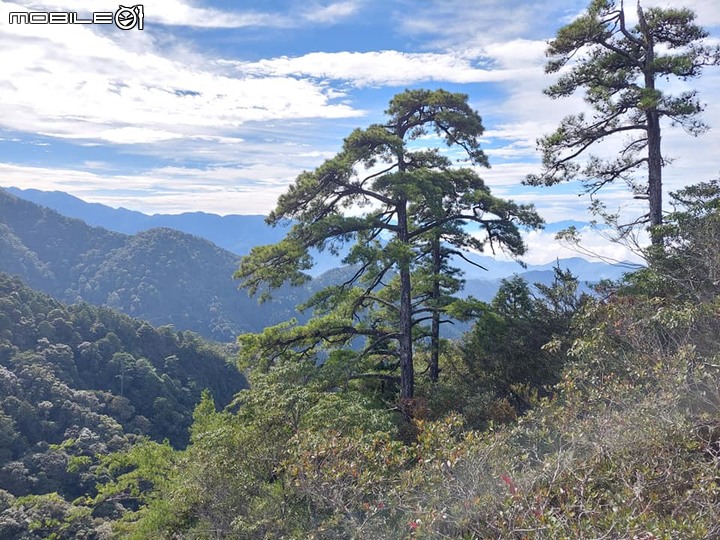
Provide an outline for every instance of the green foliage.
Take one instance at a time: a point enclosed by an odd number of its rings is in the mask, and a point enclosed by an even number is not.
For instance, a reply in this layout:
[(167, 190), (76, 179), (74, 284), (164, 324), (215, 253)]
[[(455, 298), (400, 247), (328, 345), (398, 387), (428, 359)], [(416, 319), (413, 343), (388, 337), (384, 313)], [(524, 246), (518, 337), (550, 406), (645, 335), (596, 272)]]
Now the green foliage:
[(101, 521), (92, 518), (90, 509), (73, 506), (54, 493), (44, 495), (36, 495), (19, 498), (14, 501), (12, 506), (0, 514), (0, 537), (5, 538), (41, 539), (58, 540), (76, 538), (91, 540), (98, 540), (108, 537), (109, 530)]
[[(247, 385), (245, 379), (229, 361), (224, 351), (190, 333), (176, 332), (168, 327), (156, 328), (108, 309), (81, 305), (67, 306), (25, 287), (19, 280), (0, 273), (0, 311), (3, 351), (0, 361), (0, 489), (19, 498), (0, 513), (0, 538), (106, 538), (109, 533), (106, 518), (120, 516), (119, 503), (106, 493), (97, 507), (88, 502), (96, 496), (96, 483), (107, 474), (116, 474), (118, 469), (100, 465), (101, 457), (120, 451), (140, 452), (144, 443), (134, 447), (139, 435), (161, 440), (166, 438), (179, 447), (187, 443), (194, 405), (201, 400), (201, 392), (207, 388), (223, 407), (230, 402), (236, 392)], [(144, 466), (153, 470), (159, 459)]]
[[(300, 456), (325, 432), (345, 440), (363, 432), (376, 433), (391, 445), (389, 434), (393, 432), (393, 417), (356, 392), (328, 393), (328, 383), (313, 364), (291, 362), (276, 365), (265, 373), (255, 373), (251, 388), (240, 393), (233, 408), (239, 407), (235, 413), (228, 410), (217, 412), (209, 395), (205, 394), (195, 411), (190, 445), (184, 452), (167, 455), (147, 471), (134, 453), (121, 455), (119, 465), (134, 463), (129, 473), (120, 467), (120, 476), (100, 492), (112, 495), (118, 490), (132, 494), (135, 487), (144, 484), (146, 490), (156, 485), (154, 492), (139, 492), (145, 505), (139, 509), (127, 505), (128, 512), (120, 528), (133, 538), (170, 537), (175, 534), (186, 534), (200, 538), (210, 538), (217, 534), (235, 538), (279, 537), (283, 535), (300, 538), (314, 517), (308, 514), (306, 501), (298, 490), (296, 474)], [(152, 477), (158, 470), (162, 476), (161, 482)]]
[[(605, 186), (618, 181), (625, 182), (635, 198), (649, 199), (649, 214), (635, 222), (649, 222), (653, 227), (662, 223), (662, 187), (661, 118), (667, 118), (675, 125), (681, 125), (690, 135), (698, 135), (708, 128), (698, 117), (704, 108), (693, 89), (674, 96), (657, 87), (662, 79), (677, 78), (684, 81), (698, 77), (705, 66), (720, 63), (720, 47), (707, 45), (703, 40), (709, 35), (695, 23), (695, 14), (687, 9), (637, 7), (639, 23), (633, 27), (627, 26), (623, 3), (612, 0), (596, 0), (591, 3), (586, 12), (558, 31), (546, 50), (550, 59), (546, 67), (548, 73), (562, 73), (557, 81), (544, 92), (554, 98), (567, 97), (580, 90), (584, 91), (584, 99), (593, 109), (593, 115), (578, 114), (565, 117), (556, 131), (537, 141), (543, 153), (543, 171), (537, 175), (529, 175), (525, 181), (531, 185), (550, 185), (569, 180), (581, 179), (587, 192), (593, 194)], [(592, 146), (611, 136), (628, 136), (616, 157), (604, 159), (589, 154), (584, 162), (580, 160)], [(646, 178), (636, 178), (637, 170), (647, 170)]]
[[(259, 335), (240, 337), (242, 363), (265, 367), (277, 360), (314, 358), (318, 353), (347, 348), (352, 344), (362, 348), (360, 354), (376, 365), (384, 363), (385, 371), (400, 370), (399, 392), (402, 399), (412, 399), (415, 383), (413, 353), (416, 342), (425, 336), (422, 324), (432, 312), (434, 344), (438, 342), (439, 315), (461, 284), (446, 265), (451, 252), (440, 244), (478, 249), (498, 244), (516, 257), (525, 252), (517, 226), (539, 227), (542, 221), (531, 207), (496, 198), (472, 168), (458, 168), (437, 149), (415, 150), (412, 142), (432, 132), (473, 165), (488, 165), (478, 140), (484, 129), (479, 115), (468, 106), (467, 96), (439, 90), (407, 90), (391, 99), (386, 123), (355, 130), (344, 140), (342, 151), (313, 171), (303, 172), (280, 198), (267, 223), (274, 224), (295, 220), (286, 238), (275, 245), (258, 247), (242, 260), (236, 276), (252, 295), (263, 288), (274, 289), (285, 283), (301, 283), (307, 280), (306, 272), (312, 265), (310, 250), (337, 252), (344, 244), (353, 244), (344, 262), (357, 266), (357, 273), (343, 284), (319, 292), (303, 307), (315, 309), (315, 318), (304, 325), (289, 324), (273, 326)], [(467, 221), (479, 224), (488, 235), (483, 242), (462, 231)], [(346, 208), (373, 207), (359, 216), (347, 216)], [(432, 250), (437, 255), (427, 264)], [(264, 289), (261, 300), (270, 297)]]
[(720, 256), (716, 248), (720, 234), (720, 181), (714, 180), (687, 187), (675, 193), (671, 193), (671, 202), (675, 210), (667, 216), (665, 224), (657, 229), (657, 234), (664, 239), (664, 245), (651, 247), (646, 254), (649, 265), (648, 270), (637, 273), (632, 281), (645, 290), (649, 287), (662, 294), (669, 294), (695, 304), (709, 301), (716, 297), (720, 291)]
[[(601, 538), (715, 538), (719, 533), (720, 406), (718, 298), (712, 276), (675, 272), (693, 260), (707, 268), (713, 267), (720, 237), (711, 233), (717, 215), (715, 187), (705, 184), (681, 191), (675, 199), (684, 204), (667, 224), (666, 249), (653, 252), (649, 268), (628, 277), (626, 283), (604, 286), (593, 299), (578, 295), (576, 279), (557, 268), (554, 284), (532, 288), (518, 278), (507, 280), (492, 303), (475, 308), (481, 316), (458, 352), (448, 347), (442, 355), (444, 377), (436, 384), (421, 385), (414, 406), (413, 435), (407, 438), (406, 425), (382, 407), (383, 394), (370, 392), (366, 381), (347, 377), (361, 359), (355, 351), (333, 352), (322, 366), (292, 357), (254, 373), (253, 388), (238, 395), (239, 410), (218, 412), (206, 396), (196, 412), (191, 445), (173, 465), (172, 479), (150, 502), (137, 524), (148, 537), (211, 537), (212, 532), (231, 538)], [(518, 417), (519, 398), (534, 406)]]
[[(15, 422), (19, 431), (30, 445), (40, 440), (58, 443), (84, 427), (96, 430), (105, 425), (110, 432), (116, 432), (122, 425), (125, 430), (150, 435), (160, 440), (168, 436), (176, 445), (185, 442), (192, 410), (203, 389), (211, 388), (214, 396), (223, 404), (228, 403), (236, 391), (244, 386), (245, 380), (227, 360), (223, 351), (188, 333), (175, 332), (167, 327), (158, 329), (107, 309), (83, 305), (65, 306), (25, 287), (17, 280), (0, 274), (0, 313), (6, 324), (7, 354), (0, 367), (4, 372), (4, 399), (0, 404)], [(43, 324), (53, 332), (42, 331)]]
[(537, 284), (532, 287), (518, 275), (504, 281), (490, 305), (476, 306), (477, 316), (474, 326), (450, 353), (445, 355), (443, 365), (445, 380), (421, 391), (429, 401), (431, 417), (437, 418), (451, 411), (461, 411), (470, 427), (481, 430), (493, 423), (513, 422), (519, 414), (536, 405), (541, 396), (549, 397), (552, 388), (559, 380), (566, 361), (566, 354), (575, 333), (572, 323), (573, 318), (582, 308), (588, 297), (580, 293), (578, 280), (568, 272), (556, 267), (553, 283), (549, 285)]
[(379, 522), (388, 524), (397, 522), (393, 511), (386, 507), (387, 493), (399, 479), (400, 475), (417, 457), (413, 450), (390, 438), (386, 433), (357, 431), (349, 434), (344, 434), (327, 429), (302, 434), (294, 440), (294, 450), (286, 470), (289, 481), (299, 497), (305, 499), (312, 509), (311, 523), (323, 537), (372, 537)]
[(101, 504), (109, 499), (119, 496), (144, 501), (149, 491), (148, 486), (159, 490), (167, 481), (166, 471), (174, 455), (173, 450), (167, 442), (161, 444), (148, 440), (138, 442), (125, 452), (111, 454), (102, 458), (99, 468), (98, 473), (111, 479), (100, 486), (94, 504)]

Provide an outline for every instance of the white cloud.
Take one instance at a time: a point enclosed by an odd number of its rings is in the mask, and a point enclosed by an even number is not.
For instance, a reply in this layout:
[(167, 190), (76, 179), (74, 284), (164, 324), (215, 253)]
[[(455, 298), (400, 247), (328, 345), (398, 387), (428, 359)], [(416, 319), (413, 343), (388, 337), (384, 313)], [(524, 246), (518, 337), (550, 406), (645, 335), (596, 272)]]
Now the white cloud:
[(3, 186), (64, 191), (89, 201), (151, 213), (179, 213), (187, 211), (202, 211), (220, 214), (267, 214), (275, 207), (278, 196), (283, 193), (299, 171), (278, 163), (273, 165), (258, 163), (242, 167), (212, 167), (204, 169), (185, 167), (163, 167), (147, 170), (135, 175), (103, 173), (97, 163), (84, 164), (85, 170), (65, 168), (33, 167), (0, 163), (0, 178)]
[(312, 4), (302, 12), (302, 17), (309, 21), (320, 23), (334, 23), (347, 18), (355, 14), (360, 8), (359, 2), (355, 1), (341, 1), (325, 5), (320, 5)]
[(109, 168), (109, 163), (102, 161), (87, 160), (82, 163), (83, 168), (94, 170), (101, 170)]
[[(685, 7), (694, 11), (697, 14), (696, 23), (706, 28), (720, 25), (720, 4), (715, 0), (684, 0), (676, 6), (666, 0), (644, 0), (642, 4), (644, 8), (653, 7), (658, 7), (667, 9), (669, 7)], [(634, 10), (627, 10), (633, 12), (634, 16)]]
[(533, 69), (542, 68), (546, 61), (545, 51), (548, 43), (544, 40), (513, 39), (508, 41), (492, 42), (486, 45), (480, 49), (483, 55), (493, 60), (498, 67), (506, 69), (517, 69), (521, 68), (525, 69), (529, 68)]
[[(545, 187), (527, 187), (519, 191), (509, 190), (497, 192), (503, 196), (510, 198), (519, 203), (528, 204), (534, 204), (541, 215), (548, 223), (570, 219), (577, 219), (587, 221), (592, 218), (587, 209), (593, 198), (582, 192), (582, 188), (576, 183), (569, 185), (549, 188)], [(647, 202), (635, 199), (621, 186), (611, 186), (597, 194), (594, 198), (601, 200), (606, 206), (608, 212), (619, 214), (622, 222), (629, 223), (647, 211)], [(566, 193), (576, 189), (577, 193)]]
[(239, 72), (259, 76), (294, 76), (349, 81), (358, 87), (378, 85), (386, 86), (399, 86), (428, 81), (442, 81), (452, 83), (468, 83), (495, 82), (521, 79), (524, 75), (522, 67), (510, 69), (484, 69), (473, 64), (477, 53), (410, 53), (392, 50), (364, 52), (316, 52), (297, 57), (280, 57), (252, 62), (236, 63), (236, 68)]
[(137, 144), (158, 142), (182, 138), (183, 135), (163, 130), (157, 130), (132, 127), (124, 127), (120, 128), (110, 129), (99, 133), (98, 138), (112, 143), (125, 144)]
[(357, 86), (399, 86), (429, 81), (440, 81), (460, 84), (494, 82), (523, 82), (524, 86), (530, 81), (543, 79), (545, 41), (516, 39), (506, 42), (492, 42), (482, 47), (456, 49), (448, 52), (425, 53), (390, 50), (359, 52), (347, 51), (325, 52), (314, 52), (295, 57), (283, 56), (251, 62), (227, 62), (243, 73), (258, 76), (293, 76), (348, 81)]
[(234, 12), (196, 6), (190, 2), (178, 0), (153, 0), (152, 4), (146, 4), (146, 17), (151, 23), (158, 22), (162, 24), (198, 27), (217, 28), (271, 27), (287, 27), (294, 23), (287, 17), (272, 13), (252, 12)]
[(514, 163), (492, 163), (490, 169), (480, 168), (476, 168), (477, 173), (482, 177), (485, 182), (494, 192), (500, 193), (500, 189), (514, 186), (520, 186), (526, 175), (536, 172), (538, 167), (535, 163), (518, 162)]
[[(227, 67), (211, 59), (184, 51), (160, 53), (149, 34), (135, 33), (128, 46), (122, 39), (128, 33), (96, 31), (86, 26), (3, 24), (0, 28), (0, 60), (4, 78), (13, 83), (0, 86), (0, 127), (16, 131), (41, 133), (60, 138), (95, 139), (112, 143), (149, 143), (180, 137), (222, 137), (247, 122), (310, 118), (338, 118), (358, 116), (363, 112), (337, 100), (337, 94), (326, 86), (288, 76), (255, 77), (246, 73), (226, 73)], [(4, 3), (8, 10), (21, 10), (19, 5)]]
[(642, 263), (642, 260), (634, 250), (616, 242), (610, 241), (601, 233), (588, 227), (580, 230), (582, 252), (569, 245), (555, 239), (555, 234), (542, 231), (531, 231), (525, 234), (524, 238), (528, 249), (527, 254), (523, 256), (523, 261), (529, 264), (547, 264), (559, 259), (582, 256), (584, 258), (591, 260), (610, 262), (623, 262)]
[(177, 214), (192, 211), (199, 211), (224, 215), (232, 214), (265, 215), (275, 206), (278, 196), (283, 193), (285, 189), (265, 189), (261, 190), (241, 189), (233, 189), (220, 192), (192, 192), (192, 205), (188, 205), (189, 194), (184, 191), (166, 192), (155, 194), (145, 194), (137, 196), (119, 194), (115, 195), (101, 195), (95, 194), (83, 197), (90, 202), (95, 202), (116, 208), (122, 207), (150, 214), (156, 213)]
[[(83, 26), (69, 28), (51, 25), (7, 25), (0, 28), (0, 40), (14, 43), (0, 51), (0, 62), (11, 85), (0, 86), (0, 125), (11, 130), (42, 133), (52, 137), (97, 140), (119, 144), (150, 143), (190, 137), (220, 140), (245, 123), (304, 118), (347, 118), (364, 114), (343, 100), (348, 95), (326, 81), (348, 81), (358, 87), (378, 85), (400, 86), (427, 81), (445, 81), (459, 84), (527, 80), (529, 63), (536, 62), (538, 43), (518, 40), (505, 44), (492, 44), (485, 50), (445, 53), (409, 53), (393, 50), (364, 52), (316, 52), (297, 57), (280, 57), (250, 63), (208, 58), (187, 48), (161, 53), (150, 34), (134, 32), (132, 40), (121, 40), (125, 33), (100, 33)], [(357, 3), (342, 2), (323, 6), (312, 5), (305, 13), (323, 12), (336, 18), (357, 10)], [(190, 5), (175, 1), (177, 9), (168, 3), (161, 6), (181, 18), (192, 12)], [(511, 56), (522, 51), (516, 66), (512, 66)], [(6, 4), (11, 9), (21, 9), (18, 4)]]
[(399, 3), (406, 9), (396, 9), (394, 15), (400, 28), (406, 33), (413, 36), (421, 36), (430, 40), (431, 46), (445, 48), (475, 47), (515, 39), (520, 35), (530, 39), (545, 38), (548, 27), (557, 26), (557, 21), (562, 17), (577, 11), (579, 7), (588, 5), (584, 0), (568, 0), (564, 2), (541, 0), (530, 2), (514, 0), (477, 0), (470, 4), (456, 0), (427, 0), (421, 3), (411, 0), (405, 0)]
[[(484, 46), (494, 42), (508, 42), (521, 36), (527, 39), (547, 39), (552, 37), (560, 26), (567, 24), (586, 11), (589, 0), (568, 0), (561, 2), (554, 0), (537, 0), (530, 2), (519, 0), (476, 0), (470, 5), (459, 0), (427, 0), (420, 2), (413, 0), (400, 0), (394, 3), (398, 7), (392, 11), (399, 28), (408, 35), (424, 39), (428, 47), (451, 49)], [(685, 0), (677, 5), (690, 8), (697, 14), (696, 22), (706, 28), (720, 26), (720, 4), (715, 0)], [(643, 0), (642, 7), (677, 7), (667, 0)], [(635, 3), (626, 2), (626, 15), (630, 25), (636, 21)]]

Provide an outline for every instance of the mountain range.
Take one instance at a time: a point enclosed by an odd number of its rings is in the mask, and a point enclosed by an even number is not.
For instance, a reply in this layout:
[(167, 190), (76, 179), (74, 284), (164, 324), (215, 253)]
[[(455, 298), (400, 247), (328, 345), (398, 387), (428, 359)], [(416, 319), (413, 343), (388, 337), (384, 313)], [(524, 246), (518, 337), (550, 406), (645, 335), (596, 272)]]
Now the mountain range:
[[(0, 271), (20, 276), (28, 285), (66, 302), (83, 302), (109, 306), (156, 325), (171, 324), (181, 330), (191, 330), (217, 341), (232, 341), (239, 333), (254, 332), (297, 316), (295, 307), (320, 287), (345, 275), (340, 258), (324, 253), (316, 254), (315, 280), (298, 288), (285, 287), (274, 293), (272, 302), (260, 305), (237, 287), (232, 277), (240, 258), (254, 246), (277, 242), (287, 230), (266, 226), (263, 216), (233, 215), (221, 216), (199, 212), (174, 215), (158, 214), (153, 215), (86, 202), (66, 193), (10, 188), (0, 192)], [(497, 260), (484, 254), (466, 253), (465, 257), (488, 270), (482, 270), (458, 257), (453, 263), (464, 271), (466, 280), (465, 294), (484, 300), (492, 299), (503, 278), (516, 274), (523, 275), (531, 283), (550, 283), (555, 265), (570, 269), (582, 282), (618, 278), (625, 269), (576, 257), (542, 265), (528, 265), (525, 269), (517, 262)], [(557, 228), (581, 224), (565, 222), (549, 226)]]
[[(65, 216), (79, 219), (91, 225), (130, 235), (151, 229), (166, 227), (203, 238), (236, 255), (245, 256), (252, 247), (275, 243), (284, 237), (288, 227), (271, 227), (265, 223), (265, 215), (219, 215), (202, 212), (193, 212), (177, 214), (147, 214), (122, 208), (114, 208), (96, 203), (89, 203), (64, 192), (10, 187), (4, 189), (15, 196), (52, 209)], [(515, 274), (523, 274), (530, 271), (550, 272), (557, 262), (524, 266), (516, 262), (497, 259), (491, 256), (465, 252), (466, 257), (476, 264), (471, 264), (458, 257), (454, 258), (453, 265), (463, 270), (466, 280), (492, 281)], [(560, 260), (561, 267), (570, 269), (580, 280), (589, 282), (620, 277), (627, 269), (604, 263), (587, 261), (579, 256)], [(340, 258), (326, 253), (314, 253), (315, 265), (310, 274), (316, 276), (342, 265)], [(551, 233), (574, 226), (580, 229), (589, 224), (570, 219), (546, 224), (545, 231)], [(485, 270), (474, 265), (481, 265)]]
[(281, 290), (273, 302), (260, 305), (243, 291), (238, 291), (232, 275), (238, 265), (239, 257), (205, 239), (168, 228), (149, 229), (132, 236), (89, 225), (78, 219), (65, 217), (52, 210), (18, 198), (0, 190), (0, 270), (20, 277), (30, 286), (69, 304), (82, 301), (97, 305), (106, 305), (156, 325), (171, 324), (182, 330), (191, 330), (218, 341), (232, 341), (240, 333), (257, 331), (290, 318), (295, 314), (294, 306), (310, 293), (299, 290)]
[(154, 228), (170, 228), (207, 239), (219, 247), (238, 255), (246, 255), (253, 246), (276, 243), (286, 235), (287, 229), (282, 227), (273, 228), (265, 224), (265, 215), (232, 215), (222, 216), (201, 212), (196, 212), (177, 214), (156, 214), (150, 215), (122, 208), (114, 208), (96, 203), (90, 203), (66, 193), (58, 191), (46, 191), (8, 187), (6, 191), (20, 198), (52, 209), (65, 216), (79, 219), (92, 226), (102, 227), (109, 230), (130, 235)]

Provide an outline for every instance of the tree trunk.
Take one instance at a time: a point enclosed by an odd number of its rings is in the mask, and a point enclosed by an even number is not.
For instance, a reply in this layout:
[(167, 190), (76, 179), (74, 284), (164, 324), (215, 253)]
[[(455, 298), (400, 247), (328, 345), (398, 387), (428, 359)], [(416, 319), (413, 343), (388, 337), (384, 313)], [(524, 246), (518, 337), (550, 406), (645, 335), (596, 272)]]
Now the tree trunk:
[[(410, 266), (410, 262), (403, 258), (399, 264), (400, 286), (400, 299), (399, 328), (400, 332), (399, 345), (400, 369), (401, 373), (400, 394), (401, 400), (408, 400), (414, 397), (414, 370), (412, 348), (412, 312)], [(403, 243), (408, 244), (407, 201), (402, 201), (397, 205), (398, 239)]]
[(441, 248), (439, 234), (432, 241), (433, 270), (432, 313), (431, 340), (431, 353), (429, 371), (430, 378), (433, 383), (437, 382), (439, 378), (440, 324), (440, 281), (439, 277), (441, 269), (442, 260), (441, 255)]
[[(649, 220), (651, 228), (662, 224), (663, 219), (662, 210), (662, 165), (660, 117), (657, 107), (658, 103), (653, 103), (646, 111), (648, 154), (648, 186)], [(638, 2), (637, 8), (638, 12), (639, 26), (644, 37), (645, 43), (644, 82), (645, 89), (652, 93), (649, 97), (653, 100), (660, 96), (656, 96), (654, 63), (655, 59), (654, 42), (653, 36), (647, 23), (643, 10)], [(651, 240), (654, 245), (662, 244), (662, 236), (651, 231)]]
[[(661, 135), (658, 112), (654, 109), (646, 112), (647, 123), (648, 145), (648, 182), (649, 216), (650, 226), (654, 227), (662, 224), (663, 220), (662, 207), (662, 165), (661, 142)], [(662, 242), (661, 236), (655, 233), (651, 233), (652, 244), (658, 244)]]

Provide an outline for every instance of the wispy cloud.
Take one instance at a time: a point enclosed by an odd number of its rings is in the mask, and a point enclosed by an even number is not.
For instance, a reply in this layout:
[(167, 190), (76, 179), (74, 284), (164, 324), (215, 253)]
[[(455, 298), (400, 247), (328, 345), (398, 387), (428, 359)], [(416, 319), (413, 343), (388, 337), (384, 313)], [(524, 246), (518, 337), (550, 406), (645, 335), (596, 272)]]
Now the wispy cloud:
[(524, 238), (528, 249), (527, 254), (523, 257), (523, 261), (529, 264), (546, 264), (561, 259), (581, 256), (593, 260), (602, 261), (643, 263), (641, 258), (634, 249), (610, 240), (600, 232), (589, 227), (580, 230), (581, 245), (583, 249), (582, 253), (572, 246), (555, 240), (555, 234), (542, 231), (531, 231), (525, 234)]
[(348, 0), (323, 5), (316, 2), (312, 3), (301, 11), (302, 18), (310, 22), (328, 24), (333, 24), (346, 19), (356, 14), (359, 10), (361, 5), (359, 1)]
[[(296, 13), (269, 10), (265, 11), (238, 9), (219, 9), (203, 5), (199, 2), (184, 0), (155, 0), (144, 4), (147, 23), (198, 28), (292, 28), (307, 24), (335, 24), (355, 14), (360, 6), (360, 2), (350, 0), (327, 3), (314, 2), (297, 9)], [(13, 3), (0, 2), (12, 11), (33, 10), (73, 11), (83, 14), (104, 11), (115, 11), (119, 5), (118, 1), (102, 0), (76, 0), (72, 2), (51, 0), (30, 0)], [(135, 5), (130, 1), (124, 3)]]
[(64, 191), (92, 202), (97, 202), (116, 207), (126, 207), (147, 212), (178, 213), (188, 211), (203, 211), (221, 214), (267, 214), (274, 208), (278, 196), (285, 191), (300, 170), (281, 164), (252, 164), (245, 167), (213, 167), (201, 168), (179, 167), (163, 167), (145, 170), (138, 174), (105, 174), (94, 164), (86, 165), (84, 170), (65, 168), (35, 167), (0, 163), (0, 177), (4, 186)]
[(547, 26), (562, 16), (577, 11), (588, 4), (583, 0), (572, 0), (562, 3), (550, 0), (527, 2), (520, 0), (478, 0), (470, 4), (457, 0), (427, 0), (421, 3), (410, 0), (404, 0), (401, 4), (403, 8), (394, 10), (393, 15), (402, 31), (409, 35), (426, 40), (429, 46), (443, 48), (474, 47), (502, 41), (509, 41), (521, 35), (531, 39), (546, 39)]
[(476, 62), (486, 59), (477, 52), (469, 53), (411, 53), (393, 50), (384, 51), (356, 52), (347, 51), (335, 52), (316, 52), (296, 57), (281, 57), (252, 62), (239, 62), (235, 64), (238, 71), (259, 76), (294, 76), (347, 81), (358, 87), (373, 86), (399, 86), (423, 82), (442, 81), (453, 83), (470, 83), (495, 82), (521, 79), (524, 74), (524, 66), (502, 69), (490, 69), (479, 66)]
[[(327, 87), (312, 81), (285, 76), (254, 76), (238, 72), (228, 73), (227, 68), (213, 59), (180, 51), (160, 52), (151, 38), (139, 33), (129, 48), (118, 35), (104, 34), (83, 26), (63, 27), (52, 25), (4, 25), (0, 26), (0, 42), (13, 45), (0, 47), (0, 60), (4, 77), (13, 84), (0, 86), (0, 126), (13, 131), (36, 133), (59, 138), (94, 139), (111, 143), (142, 144), (193, 136), (225, 136), (247, 122), (307, 118), (338, 118), (358, 116), (363, 113), (338, 100), (338, 94)], [(12, 11), (14, 4), (6, 4)]]
[[(714, 0), (685, 0), (677, 3), (677, 7), (685, 7), (691, 9), (696, 13), (699, 24), (705, 27), (720, 26), (720, 4)], [(667, 8), (671, 6), (675, 7), (672, 3), (665, 0), (644, 0), (642, 4), (644, 8), (653, 7)]]

